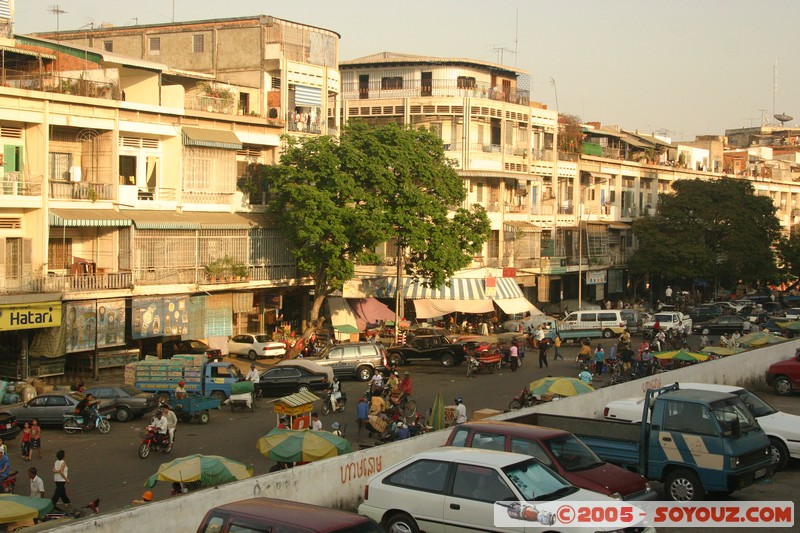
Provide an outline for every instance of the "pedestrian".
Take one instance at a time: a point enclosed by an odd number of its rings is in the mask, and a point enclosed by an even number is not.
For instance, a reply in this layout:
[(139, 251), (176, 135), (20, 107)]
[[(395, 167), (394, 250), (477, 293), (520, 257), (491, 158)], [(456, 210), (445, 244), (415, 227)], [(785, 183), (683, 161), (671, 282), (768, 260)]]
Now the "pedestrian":
[(564, 360), (564, 358), (559, 349), (560, 349), (562, 343), (562, 339), (558, 333), (556, 333), (554, 341), (554, 361), (559, 359)]
[(549, 346), (550, 342), (549, 338), (543, 338), (539, 343), (539, 368), (548, 368), (547, 353)]
[(468, 421), (467, 414), (467, 408), (463, 403), (463, 399), (460, 397), (456, 397), (455, 400), (456, 407), (455, 408), (455, 424), (459, 425), (464, 423)]
[(363, 430), (365, 429), (369, 413), (369, 405), (367, 401), (366, 396), (361, 396), (357, 402), (356, 409), (358, 432), (359, 440), (362, 436)]
[(4, 441), (0, 436), (0, 452), (1, 452), (5, 455), (7, 455), (8, 451), (7, 447), (4, 443)]
[(509, 360), (511, 371), (514, 372), (516, 371), (519, 365), (519, 358), (518, 347), (516, 341), (513, 341), (510, 348), (509, 353)]
[(31, 423), (31, 446), (32, 450), (36, 450), (38, 458), (40, 459), (42, 458), (41, 445), (41, 428), (39, 423), (38, 418), (34, 418)]
[(340, 430), (341, 426), (339, 422), (333, 422), (331, 426), (333, 428), (332, 429), (331, 433), (336, 436), (342, 437), (343, 435), (342, 431)]
[(666, 303), (668, 304), (672, 304), (672, 299), (673, 291), (670, 286), (667, 286), (666, 290), (665, 291)]
[(37, 469), (34, 467), (29, 468), (30, 488), (30, 497), (44, 498), (45, 490), (43, 480), (38, 476)]
[(31, 430), (29, 422), (25, 422), (22, 429), (21, 434), (21, 449), (23, 460), (28, 461), (32, 460), (31, 459), (30, 455), (31, 451)]
[(586, 370), (584, 370), (579, 373), (578, 378), (585, 383), (589, 385), (592, 385), (593, 379), (592, 374)]
[(56, 460), (52, 469), (54, 478), (55, 490), (51, 499), (54, 506), (58, 504), (59, 500), (63, 501), (65, 509), (70, 507), (70, 500), (66, 492), (66, 484), (70, 482), (68, 475), (68, 466), (65, 460), (65, 450), (58, 450), (56, 456)]
[(599, 377), (602, 374), (605, 355), (603, 348), (601, 344), (597, 344), (595, 352), (595, 375)]
[(317, 412), (312, 412), (311, 417), (311, 428), (309, 428), (313, 431), (317, 431), (322, 430), (323, 426), (321, 421), (319, 420), (319, 416)]

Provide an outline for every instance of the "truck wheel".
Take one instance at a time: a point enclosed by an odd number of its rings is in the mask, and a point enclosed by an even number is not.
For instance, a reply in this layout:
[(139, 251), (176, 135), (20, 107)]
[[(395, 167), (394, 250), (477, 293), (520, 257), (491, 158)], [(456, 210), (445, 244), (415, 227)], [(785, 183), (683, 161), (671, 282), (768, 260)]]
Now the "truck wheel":
[(789, 453), (785, 444), (779, 439), (775, 437), (770, 437), (770, 441), (771, 451), (775, 469), (777, 471), (785, 468), (789, 460)]
[(357, 370), (356, 374), (359, 380), (363, 382), (369, 381), (372, 377), (374, 372), (372, 368), (368, 366), (360, 366)]
[(226, 400), (226, 396), (224, 392), (222, 391), (213, 391), (210, 396), (219, 400), (220, 402), (220, 406)]
[(671, 472), (667, 477), (664, 484), (666, 495), (670, 501), (698, 501), (703, 499), (704, 494), (704, 490), (700, 481), (696, 474), (692, 471), (687, 469), (678, 469)]
[(441, 361), (441, 362), (443, 366), (448, 367), (449, 367), (453, 366), (454, 362), (454, 358), (453, 354), (449, 353), (442, 354)]
[(603, 338), (607, 339), (611, 338), (614, 334), (612, 330), (608, 329), (606, 329), (602, 331), (602, 334)]
[(773, 386), (776, 393), (783, 396), (788, 396), (792, 394), (792, 386), (790, 381), (786, 376), (782, 376), (777, 378)]
[(202, 424), (206, 424), (208, 423), (210, 419), (210, 415), (208, 411), (207, 410), (202, 412), (199, 416), (199, 422)]
[(389, 362), (394, 365), (399, 366), (403, 364), (403, 360), (401, 355), (398, 353), (393, 353), (389, 355)]

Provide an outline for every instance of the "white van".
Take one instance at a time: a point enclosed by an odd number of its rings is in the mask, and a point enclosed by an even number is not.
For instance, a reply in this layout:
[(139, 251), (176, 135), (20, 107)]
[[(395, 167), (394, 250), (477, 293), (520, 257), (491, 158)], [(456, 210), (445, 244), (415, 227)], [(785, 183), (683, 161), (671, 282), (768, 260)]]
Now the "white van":
[[(800, 458), (800, 416), (792, 415), (776, 410), (763, 400), (751, 392), (741, 387), (725, 385), (694, 383), (680, 383), (679, 388), (684, 389), (704, 390), (716, 392), (731, 393), (742, 399), (770, 440), (776, 471), (784, 468), (788, 462), (789, 457)], [(644, 398), (629, 398), (610, 402), (604, 409), (604, 418), (633, 422), (641, 422)]]
[(610, 338), (621, 335), (628, 325), (629, 318), (635, 322), (636, 311), (628, 309), (610, 309), (608, 310), (598, 310), (576, 311), (569, 314), (558, 324), (558, 331), (562, 339), (595, 338)]

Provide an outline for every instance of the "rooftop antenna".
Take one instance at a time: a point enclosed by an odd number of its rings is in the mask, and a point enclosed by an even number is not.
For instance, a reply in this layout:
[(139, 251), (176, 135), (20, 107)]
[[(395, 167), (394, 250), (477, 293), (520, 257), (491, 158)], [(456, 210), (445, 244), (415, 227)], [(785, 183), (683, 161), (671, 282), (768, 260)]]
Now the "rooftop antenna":
[(778, 89), (778, 61), (776, 57), (774, 68), (773, 79), (773, 94), (772, 111), (773, 115), (778, 121), (775, 109), (776, 94)]
[(63, 14), (68, 13), (59, 6), (61, 5), (51, 5), (48, 7), (48, 11), (56, 15), (57, 19), (57, 31), (60, 31), (60, 14)]
[(514, 52), (514, 67), (516, 68), (517, 64), (518, 52), (518, 38), (519, 32), (518, 34), (519, 13), (519, 9), (517, 6), (516, 11), (515, 29)]
[(505, 52), (515, 53), (515, 51), (501, 45), (496, 44), (492, 46), (492, 50), (497, 53), (498, 57), (498, 64), (503, 65), (503, 56)]
[(784, 113), (779, 113), (781, 114), (775, 114), (773, 115), (776, 120), (780, 122), (782, 127), (783, 127), (785, 123), (793, 120), (793, 117), (788, 115)]
[(551, 77), (550, 79), (550, 83), (552, 86), (554, 90), (556, 105), (556, 111), (558, 114), (559, 110), (558, 97), (556, 80), (555, 79)]

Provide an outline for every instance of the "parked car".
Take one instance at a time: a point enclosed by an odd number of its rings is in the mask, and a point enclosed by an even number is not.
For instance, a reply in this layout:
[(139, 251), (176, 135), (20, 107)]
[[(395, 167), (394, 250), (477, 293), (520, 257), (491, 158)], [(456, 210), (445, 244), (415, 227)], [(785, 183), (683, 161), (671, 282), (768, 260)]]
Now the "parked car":
[(249, 359), (254, 361), (259, 358), (276, 357), (281, 357), (285, 355), (286, 351), (286, 347), (284, 343), (273, 341), (269, 335), (265, 334), (241, 334), (231, 337), (227, 344), (229, 354), (239, 357), (245, 356)]
[(650, 334), (653, 330), (657, 320), (661, 330), (666, 331), (677, 328), (678, 324), (683, 323), (686, 332), (692, 331), (693, 323), (693, 319), (680, 312), (672, 311), (662, 311), (656, 313), (651, 319), (651, 320), (643, 324), (642, 328), (643, 332)]
[(221, 360), (222, 356), (221, 350), (212, 348), (202, 341), (191, 339), (182, 340), (167, 340), (162, 343), (161, 357), (165, 359), (171, 358), (177, 354), (206, 354), (210, 360), (217, 359)]
[(518, 331), (527, 332), (537, 327), (540, 323), (547, 323), (553, 320), (549, 315), (539, 314), (541, 315), (533, 315), (517, 319), (509, 319), (503, 323), (503, 330), (509, 332), (518, 332)]
[[(63, 422), (63, 414), (74, 412), (76, 405), (84, 398), (84, 394), (75, 392), (67, 393), (46, 393), (33, 398), (27, 402), (9, 405), (4, 405), (0, 408), (1, 414), (9, 414), (16, 417), (18, 426), (22, 426), (25, 422), (29, 422), (38, 418), (40, 425), (56, 425), (61, 426)], [(99, 406), (100, 414), (110, 414), (114, 411), (113, 402), (109, 400), (101, 400)]]
[[(729, 314), (723, 312), (723, 306), (718, 304), (711, 305), (701, 305), (692, 309), (689, 315), (693, 322), (693, 323), (704, 322), (725, 314)], [(733, 307), (730, 307), (730, 314), (735, 314)]]
[(711, 335), (720, 335), (743, 331), (746, 320), (739, 316), (733, 315), (722, 315), (704, 322), (699, 323), (692, 325), (692, 333), (696, 334)]
[(16, 437), (17, 434), (21, 431), (21, 427), (17, 423), (16, 417), (12, 414), (4, 413), (0, 415), (0, 437), (4, 440), (10, 440)]
[(614, 498), (628, 500), (646, 500), (655, 499), (657, 495), (644, 477), (601, 460), (579, 439), (567, 431), (511, 422), (486, 420), (477, 422), (470, 422), (454, 427), (445, 445), (521, 453), (535, 458), (577, 487), (601, 493)]
[(776, 362), (769, 366), (766, 375), (766, 383), (773, 388), (777, 394), (786, 396), (790, 395), (795, 391), (800, 391), (800, 350), (799, 350), (792, 359)]
[(261, 396), (276, 397), (307, 391), (316, 392), (323, 391), (330, 387), (334, 377), (333, 370), (329, 367), (325, 367), (305, 359), (295, 359), (282, 361), (261, 373), (259, 382), (255, 385)]
[(362, 381), (369, 381), (376, 371), (383, 371), (388, 364), (387, 353), (385, 349), (381, 344), (366, 342), (358, 342), (356, 343), (345, 343), (326, 346), (317, 357), (305, 358), (305, 360), (314, 362), (318, 364), (332, 368), (335, 375), (339, 377), (352, 377)]
[(111, 400), (114, 410), (114, 419), (120, 422), (126, 422), (131, 420), (132, 418), (141, 416), (154, 410), (158, 404), (158, 396), (154, 393), (143, 392), (129, 385), (121, 385), (94, 386), (85, 390), (83, 394), (91, 394), (96, 398), (102, 400)]
[(407, 340), (410, 340), (418, 336), (437, 335), (441, 335), (447, 337), (451, 342), (455, 335), (448, 331), (444, 328), (438, 327), (425, 327), (419, 327), (409, 331), (407, 335)]
[(270, 532), (303, 533), (382, 533), (381, 528), (371, 519), (354, 513), (286, 500), (259, 497), (234, 502), (212, 508), (206, 514), (197, 530), (198, 533)]
[[(606, 496), (576, 487), (532, 457), (522, 454), (464, 448), (441, 447), (414, 455), (370, 477), (364, 489), (364, 501), (358, 508), (358, 512), (378, 522), (388, 531), (405, 532), (462, 530), (465, 526), (474, 531), (498, 531), (495, 525), (494, 503), (500, 501), (534, 502), (560, 501), (613, 501)], [(553, 531), (552, 527), (529, 521), (524, 530), (533, 532)], [(573, 533), (595, 533), (596, 527), (573, 527), (568, 530)], [(642, 531), (654, 531), (650, 527)]]
[[(554, 302), (547, 305), (542, 309), (545, 314), (557, 317), (564, 317), (570, 313), (579, 310), (578, 299), (566, 299), (559, 302)], [(596, 303), (590, 302), (583, 300), (580, 306), (580, 310), (590, 311), (593, 310), (600, 310), (601, 306)]]
[(412, 337), (405, 345), (388, 348), (388, 357), (390, 364), (402, 365), (411, 361), (430, 360), (439, 361), (442, 365), (447, 367), (461, 364), (465, 356), (464, 345), (459, 343), (451, 343), (448, 338), (442, 335), (425, 335)]
[(754, 324), (760, 324), (766, 321), (769, 315), (765, 310), (760, 307), (753, 307), (747, 314), (745, 318), (749, 321)]
[(784, 315), (788, 322), (790, 320), (794, 321), (799, 320), (800, 320), (800, 308), (796, 307), (786, 309)]
[(768, 301), (761, 304), (761, 308), (765, 311), (771, 316), (782, 316), (784, 313), (784, 308), (781, 303), (772, 301)]

